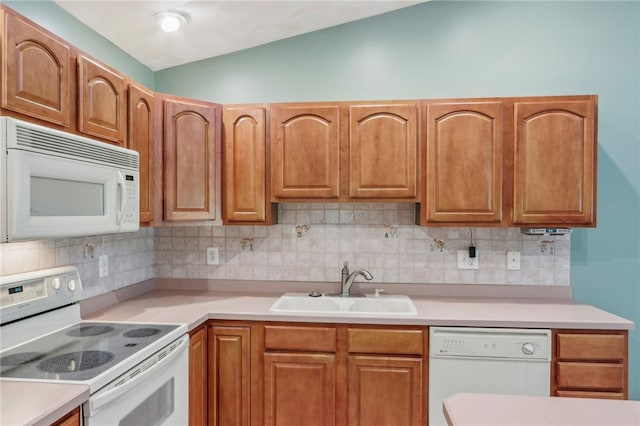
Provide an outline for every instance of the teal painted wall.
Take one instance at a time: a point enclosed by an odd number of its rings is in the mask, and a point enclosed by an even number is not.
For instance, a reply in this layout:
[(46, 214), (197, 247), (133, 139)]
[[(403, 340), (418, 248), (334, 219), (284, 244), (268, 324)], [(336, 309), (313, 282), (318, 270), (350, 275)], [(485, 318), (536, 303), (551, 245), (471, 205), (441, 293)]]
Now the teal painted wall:
[[(227, 55), (156, 72), (156, 90), (223, 103), (418, 98), (581, 94), (599, 94), (598, 228), (577, 230), (572, 234), (571, 281), (575, 299), (614, 313), (640, 324), (640, 5), (638, 1), (623, 2), (439, 2), (435, 1), (356, 22)], [(638, 330), (630, 332), (630, 398), (640, 399), (640, 346)]]
[(25, 0), (17, 1), (2, 1), (2, 3), (28, 18), (87, 53), (137, 81), (150, 89), (154, 89), (154, 74), (152, 70), (142, 64), (109, 41), (89, 28), (52, 1), (48, 0), (44, 1)]

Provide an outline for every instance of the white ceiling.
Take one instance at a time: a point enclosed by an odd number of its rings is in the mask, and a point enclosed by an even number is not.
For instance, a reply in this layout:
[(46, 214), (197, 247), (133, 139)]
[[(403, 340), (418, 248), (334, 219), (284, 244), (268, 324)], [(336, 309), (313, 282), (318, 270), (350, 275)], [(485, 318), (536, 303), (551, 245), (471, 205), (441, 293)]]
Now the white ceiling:
[[(335, 1), (275, 0), (242, 1), (236, 0), (165, 1), (145, 0), (132, 1), (110, 0), (55, 0), (57, 4), (98, 33), (154, 71), (203, 59), (217, 56), (360, 19), (421, 3), (427, 0), (406, 1), (402, 0), (341, 0)], [(165, 10), (177, 10), (188, 13), (190, 20), (182, 29), (174, 33), (162, 33), (153, 21), (152, 14)]]

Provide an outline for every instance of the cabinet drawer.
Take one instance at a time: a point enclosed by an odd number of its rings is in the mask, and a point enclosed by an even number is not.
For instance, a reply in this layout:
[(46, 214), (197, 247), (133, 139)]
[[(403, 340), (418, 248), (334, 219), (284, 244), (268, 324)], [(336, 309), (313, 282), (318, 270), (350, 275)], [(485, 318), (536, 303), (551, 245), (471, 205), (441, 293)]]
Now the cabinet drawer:
[(559, 390), (556, 392), (556, 396), (563, 397), (589, 398), (608, 399), (615, 399), (624, 400), (625, 398), (623, 392), (604, 392), (582, 391), (577, 391)]
[(266, 350), (298, 350), (305, 351), (336, 352), (336, 329), (333, 327), (313, 327), (291, 326), (265, 326), (264, 330), (265, 336), (265, 341), (264, 345)]
[(625, 335), (620, 335), (580, 334), (558, 334), (556, 342), (556, 352), (558, 359), (593, 360), (621, 360), (626, 359), (626, 352)]
[(349, 328), (348, 333), (348, 351), (351, 353), (394, 354), (411, 355), (423, 355), (423, 350), (424, 335), (423, 330), (415, 329), (410, 330), (390, 329), (371, 329)]
[(624, 387), (624, 364), (596, 363), (558, 362), (557, 369), (557, 384), (558, 388), (598, 389), (622, 390)]

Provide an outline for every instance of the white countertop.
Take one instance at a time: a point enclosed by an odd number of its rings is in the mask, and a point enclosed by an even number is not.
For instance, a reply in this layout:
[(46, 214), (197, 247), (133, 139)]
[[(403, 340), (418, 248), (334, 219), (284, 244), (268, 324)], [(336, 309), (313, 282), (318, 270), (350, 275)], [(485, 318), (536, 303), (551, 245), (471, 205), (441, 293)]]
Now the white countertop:
[(443, 409), (449, 426), (634, 426), (640, 426), (640, 401), (628, 401), (601, 399), (503, 395), (458, 393), (444, 400)]
[(172, 322), (187, 323), (191, 330), (208, 319), (226, 319), (276, 321), (322, 322), (455, 326), (539, 328), (616, 329), (632, 329), (635, 325), (630, 321), (592, 306), (576, 303), (568, 299), (429, 297), (411, 297), (418, 311), (417, 315), (374, 315), (337, 313), (333, 314), (303, 314), (275, 313), (268, 311), (279, 295), (261, 293), (182, 290), (154, 290), (87, 315), (85, 319), (103, 321)]
[(16, 381), (0, 380), (0, 424), (4, 426), (49, 425), (56, 421), (79, 406), (89, 398), (89, 390), (88, 386), (73, 384), (39, 383)]

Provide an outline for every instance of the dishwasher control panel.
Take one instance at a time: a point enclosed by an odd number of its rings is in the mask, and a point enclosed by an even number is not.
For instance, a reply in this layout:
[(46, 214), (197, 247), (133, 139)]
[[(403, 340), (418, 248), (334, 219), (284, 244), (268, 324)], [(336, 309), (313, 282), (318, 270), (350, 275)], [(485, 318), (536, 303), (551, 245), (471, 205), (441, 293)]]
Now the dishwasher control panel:
[(551, 331), (542, 329), (516, 329), (494, 328), (446, 327), (431, 327), (429, 344), (431, 357), (460, 357), (506, 359), (526, 359), (546, 361), (551, 360)]

